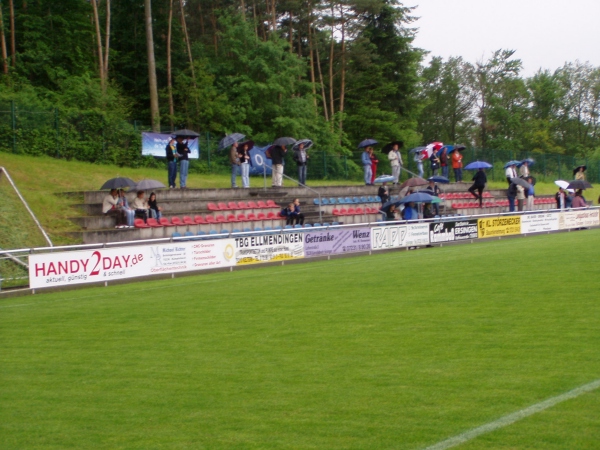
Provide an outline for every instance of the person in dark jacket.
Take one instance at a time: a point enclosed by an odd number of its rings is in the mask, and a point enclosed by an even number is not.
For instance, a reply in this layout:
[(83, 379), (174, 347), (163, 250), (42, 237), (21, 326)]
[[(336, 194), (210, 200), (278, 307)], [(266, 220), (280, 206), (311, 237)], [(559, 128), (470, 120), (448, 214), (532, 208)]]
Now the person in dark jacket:
[[(434, 181), (430, 180), (429, 181), (429, 186), (422, 191), (432, 196), (437, 196), (439, 197), (441, 191), (438, 185)], [(439, 206), (436, 202), (434, 205), (433, 203), (433, 211), (434, 209), (436, 215), (439, 215)]]
[(295, 219), (296, 224), (304, 225), (305, 217), (301, 212), (300, 206), (300, 202), (298, 198), (296, 198), (293, 203), (294, 204), (294, 208), (293, 215)]
[(507, 196), (509, 203), (509, 211), (514, 213), (515, 209), (515, 199), (517, 195), (517, 185), (513, 183), (511, 183), (508, 188), (507, 195)]
[[(482, 207), (482, 194), (484, 189), (487, 182), (487, 178), (484, 169), (480, 168), (475, 174), (473, 178), (474, 183), (468, 190), (475, 198), (479, 200), (479, 206)], [(478, 194), (475, 193), (475, 190), (477, 190)]]
[(168, 164), (168, 182), (169, 188), (176, 188), (177, 164), (175, 159), (177, 154), (176, 147), (177, 142), (173, 137), (169, 142), (166, 147), (166, 157)]
[(386, 203), (389, 199), (389, 189), (387, 186), (387, 182), (383, 182), (381, 187), (379, 187), (378, 192), (378, 196), (380, 197), (382, 205)]
[(278, 188), (282, 187), (283, 179), (283, 163), (285, 155), (287, 151), (286, 146), (280, 146), (276, 145), (271, 148), (270, 152), (272, 163), (272, 188)]
[(186, 189), (187, 178), (188, 174), (189, 166), (189, 158), (190, 150), (186, 142), (179, 138), (177, 140), (176, 150), (179, 161), (180, 181), (180, 189)]

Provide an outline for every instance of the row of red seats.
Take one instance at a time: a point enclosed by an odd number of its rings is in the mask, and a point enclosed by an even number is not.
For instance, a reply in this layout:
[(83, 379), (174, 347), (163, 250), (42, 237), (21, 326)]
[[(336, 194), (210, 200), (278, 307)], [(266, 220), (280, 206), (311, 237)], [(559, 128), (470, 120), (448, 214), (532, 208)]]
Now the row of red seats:
[(266, 213), (268, 214), (263, 213), (238, 214), (237, 216), (233, 214), (226, 215), (207, 215), (204, 217), (200, 215), (196, 215), (193, 219), (189, 216), (184, 216), (183, 219), (177, 217), (173, 217), (170, 219), (164, 217), (159, 220), (148, 218), (146, 223), (144, 223), (143, 219), (135, 219), (134, 224), (135, 228), (166, 227), (192, 225), (243, 222), (249, 221), (268, 220), (281, 219), (281, 217), (278, 213), (272, 212)]
[(357, 208), (349, 208), (333, 209), (332, 212), (333, 215), (343, 216), (344, 215), (353, 215), (372, 214), (376, 214), (379, 212), (377, 208), (373, 208), (369, 207), (363, 208), (359, 207)]
[[(442, 199), (466, 199), (473, 198), (473, 195), (467, 192), (465, 193), (460, 192), (462, 193), (443, 193), (438, 196)], [(484, 192), (483, 195), (484, 198), (493, 198), (492, 194), (488, 192)]]
[(252, 201), (247, 202), (241, 201), (237, 202), (231, 201), (226, 204), (225, 202), (211, 203), (213, 202), (208, 203), (207, 206), (208, 210), (213, 211), (227, 211), (236, 210), (259, 209), (265, 209), (280, 208), (273, 200), (267, 200), (266, 202), (261, 200), (256, 202)]

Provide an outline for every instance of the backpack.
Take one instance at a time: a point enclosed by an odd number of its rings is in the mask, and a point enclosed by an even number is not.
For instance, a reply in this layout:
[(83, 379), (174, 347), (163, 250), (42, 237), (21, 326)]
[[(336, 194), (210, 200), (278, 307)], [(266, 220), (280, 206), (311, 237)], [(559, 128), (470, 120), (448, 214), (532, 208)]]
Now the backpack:
[(270, 148), (269, 146), (265, 152), (265, 157), (268, 159), (272, 159), (271, 152), (271, 151), (273, 147), (274, 146), (270, 146)]

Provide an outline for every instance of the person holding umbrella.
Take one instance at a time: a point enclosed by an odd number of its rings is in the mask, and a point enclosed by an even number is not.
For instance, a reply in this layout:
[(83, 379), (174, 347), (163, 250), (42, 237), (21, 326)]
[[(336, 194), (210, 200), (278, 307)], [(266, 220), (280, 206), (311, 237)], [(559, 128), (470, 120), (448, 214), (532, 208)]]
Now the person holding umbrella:
[(251, 158), (249, 152), (254, 146), (254, 141), (247, 141), (238, 145), (238, 158), (240, 162), (242, 183), (243, 188), (249, 188), (249, 175), (251, 162)]
[(371, 162), (371, 177), (370, 184), (373, 185), (376, 177), (377, 170), (377, 166), (379, 161), (375, 155), (374, 153), (374, 149), (370, 147), (369, 154)]
[(127, 221), (125, 210), (119, 205), (118, 200), (119, 200), (118, 195), (117, 189), (111, 189), (109, 194), (103, 199), (102, 209), (102, 213), (107, 216), (116, 216), (116, 224), (115, 228), (126, 228), (128, 227), (126, 223)]
[(381, 186), (379, 187), (378, 192), (378, 196), (380, 197), (382, 205), (383, 205), (388, 202), (389, 198), (389, 189), (387, 186), (387, 182), (383, 182)]
[(446, 178), (448, 178), (448, 150), (446, 146), (444, 146), (441, 151), (440, 156), (439, 154), (439, 159), (442, 171), (442, 175)]
[[(487, 178), (484, 169), (480, 167), (473, 177), (474, 183), (468, 190), (475, 198), (479, 200), (479, 206), (482, 207), (482, 194), (484, 189), (487, 182)], [(476, 189), (478, 192), (478, 194), (475, 193)]]
[(404, 145), (402, 141), (396, 141), (389, 144), (384, 147), (383, 152), (389, 149), (388, 154), (388, 159), (390, 163), (392, 171), (393, 182), (394, 186), (398, 184), (403, 163), (401, 154), (399, 149)]
[[(293, 159), (296, 163), (298, 168), (298, 185), (306, 185), (307, 163), (308, 156), (306, 149), (312, 145), (312, 141), (308, 140), (299, 140), (293, 147)], [(307, 146), (305, 149), (305, 145)]]
[(573, 170), (573, 173), (575, 180), (579, 180), (584, 181), (585, 179), (585, 171), (587, 167), (584, 165), (580, 166), (579, 166)]
[(287, 149), (285, 145), (275, 145), (271, 148), (272, 172), (272, 188), (281, 188), (283, 183), (283, 163), (285, 155)]
[(573, 208), (583, 208), (587, 207), (587, 205), (586, 201), (583, 196), (582, 189), (578, 189), (575, 193), (575, 195), (573, 198), (571, 206)]
[(370, 156), (373, 149), (372, 147), (366, 147), (363, 152), (361, 156), (361, 160), (363, 167), (364, 173), (364, 177), (365, 185), (371, 185), (372, 173), (372, 165)]
[(169, 142), (166, 147), (166, 155), (168, 171), (168, 184), (169, 188), (176, 188), (177, 166), (176, 159), (177, 153), (176, 146), (177, 142), (175, 138), (171, 138)]
[(462, 171), (463, 165), (462, 161), (463, 157), (459, 150), (456, 150), (452, 152), (451, 161), (452, 159), (452, 166), (455, 176), (455, 183), (462, 182)]
[(117, 201), (118, 206), (124, 210), (127, 218), (127, 223), (128, 227), (132, 228), (134, 226), (135, 210), (130, 207), (124, 190), (119, 188), (118, 193), (118, 203)]
[(529, 176), (525, 180), (530, 184), (529, 188), (526, 188), (525, 191), (526, 203), (525, 210), (529, 211), (533, 211), (534, 210), (534, 206), (535, 194), (533, 177)]
[(236, 141), (231, 144), (229, 158), (230, 156), (231, 172), (231, 188), (238, 188), (236, 179), (239, 171), (240, 171), (240, 167), (241, 163), (238, 153), (238, 142)]
[(186, 185), (189, 167), (189, 158), (190, 150), (187, 144), (187, 139), (184, 143), (184, 139), (179, 136), (176, 139), (177, 142), (176, 147), (177, 156), (179, 160), (180, 180), (180, 189), (186, 189)]
[[(434, 177), (432, 177), (428, 179), (429, 183), (428, 187), (422, 191), (432, 196), (438, 196), (438, 198), (441, 191), (439, 187), (433, 178)], [(439, 207), (437, 203), (433, 206), (436, 215), (439, 215)]]
[(561, 209), (562, 210), (567, 208), (567, 199), (568, 195), (563, 187), (559, 187), (559, 191), (555, 194), (555, 198), (557, 205), (557, 209)]
[(507, 181), (507, 182), (510, 187), (511, 182), (511, 178), (512, 179), (517, 177), (516, 165), (516, 161), (511, 161), (505, 165), (505, 174)]
[(529, 160), (526, 159), (522, 161), (520, 165), (519, 173), (522, 178), (526, 178), (530, 175), (529, 164)]

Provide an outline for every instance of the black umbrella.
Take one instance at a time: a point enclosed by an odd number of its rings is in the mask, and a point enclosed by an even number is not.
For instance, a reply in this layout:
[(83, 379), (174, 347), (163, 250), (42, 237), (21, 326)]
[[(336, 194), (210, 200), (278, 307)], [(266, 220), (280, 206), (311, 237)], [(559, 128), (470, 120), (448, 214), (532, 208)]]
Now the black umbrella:
[(290, 137), (280, 137), (273, 142), (273, 145), (280, 146), (294, 145), (297, 141), (294, 138)]
[(577, 190), (581, 189), (583, 190), (592, 188), (592, 186), (588, 181), (582, 180), (572, 180), (574, 181), (570, 181), (568, 186), (566, 187), (569, 189), (573, 189)]
[(114, 189), (125, 188), (134, 186), (135, 182), (131, 179), (126, 177), (116, 177), (105, 182), (99, 190)]
[(219, 143), (218, 150), (221, 150), (228, 147), (232, 146), (234, 143), (239, 141), (245, 138), (245, 135), (244, 135), (240, 133), (232, 133), (223, 138)]
[(392, 151), (394, 146), (397, 145), (398, 145), (399, 149), (403, 147), (404, 145), (403, 141), (394, 141), (392, 142), (387, 144), (382, 148), (382, 152), (388, 154), (389, 154), (390, 151)]
[(374, 139), (366, 139), (359, 143), (358, 148), (359, 149), (372, 146), (379, 144), (377, 143), (379, 142)]
[(429, 178), (428, 177), (428, 181), (433, 181), (437, 183), (443, 183), (445, 184), (450, 183), (449, 179), (445, 177), (437, 175)]
[(301, 139), (300, 141), (299, 139), (293, 147), (293, 150), (298, 150), (300, 144), (304, 144), (303, 145), (304, 150), (308, 150), (313, 144), (313, 141), (309, 139)]
[(148, 190), (152, 190), (166, 188), (166, 186), (162, 183), (158, 181), (149, 179), (145, 179), (140, 181), (133, 186), (132, 185), (132, 190), (143, 191)]
[(528, 189), (532, 186), (528, 182), (521, 178), (511, 178), (510, 180), (513, 184), (521, 186), (526, 189)]
[(177, 137), (186, 138), (193, 138), (200, 137), (198, 133), (191, 130), (185, 129), (181, 129), (170, 133)]
[(409, 153), (419, 153), (423, 151), (426, 147), (422, 146), (418, 147), (416, 147), (410, 150)]
[(573, 175), (575, 175), (582, 167), (584, 172), (587, 170), (587, 166), (585, 165), (581, 165), (577, 167), (573, 170)]

